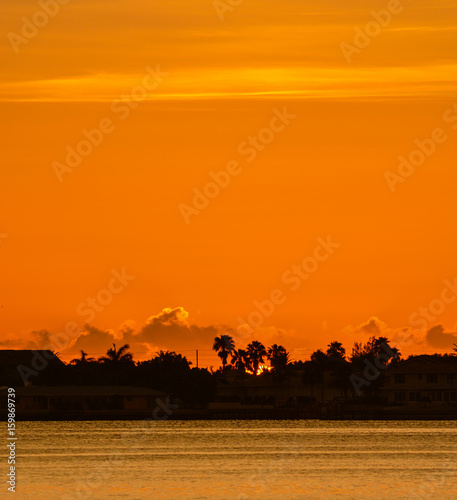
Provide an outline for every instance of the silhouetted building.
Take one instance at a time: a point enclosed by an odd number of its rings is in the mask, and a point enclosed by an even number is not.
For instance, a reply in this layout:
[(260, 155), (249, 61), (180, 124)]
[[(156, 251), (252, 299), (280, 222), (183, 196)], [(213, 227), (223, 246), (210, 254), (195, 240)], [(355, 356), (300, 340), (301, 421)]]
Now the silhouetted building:
[[(126, 417), (137, 412), (152, 410), (156, 408), (159, 402), (165, 403), (166, 399), (164, 393), (152, 389), (136, 387), (120, 386), (70, 386), (50, 387), (41, 386), (37, 387), (16, 387), (16, 413), (18, 417), (37, 416), (43, 416), (55, 414), (69, 414), (81, 412), (88, 415), (100, 412), (107, 414), (111, 412), (124, 413)], [(2, 411), (7, 408), (7, 388), (0, 389)]]
[(386, 377), (382, 385), (381, 392), (387, 404), (394, 404), (408, 406), (430, 406), (434, 407), (456, 405), (457, 385), (457, 357), (444, 357), (440, 358), (432, 356), (423, 355), (409, 359), (389, 368), (386, 372)]
[(65, 364), (50, 350), (0, 350), (0, 386), (7, 386), (15, 387), (27, 385), (35, 382), (40, 378), (44, 381), (47, 377), (57, 373), (61, 370), (65, 368)]
[(275, 383), (271, 377), (247, 377), (233, 370), (225, 374), (226, 381), (218, 383), (215, 403), (211, 404), (210, 408), (221, 408), (233, 406), (252, 404), (257, 405), (268, 405), (272, 407), (293, 406), (299, 406), (313, 402), (318, 403), (327, 403), (344, 396), (344, 389), (336, 386), (334, 378), (330, 371), (322, 373), (321, 380), (314, 383), (304, 383), (302, 379), (302, 372), (298, 371), (280, 383)]

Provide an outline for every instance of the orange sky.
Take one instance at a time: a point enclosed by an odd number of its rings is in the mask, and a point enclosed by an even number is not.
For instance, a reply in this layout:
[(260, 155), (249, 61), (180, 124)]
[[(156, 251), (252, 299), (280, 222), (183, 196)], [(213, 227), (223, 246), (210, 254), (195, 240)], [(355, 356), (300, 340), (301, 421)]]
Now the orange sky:
[[(69, 360), (81, 347), (94, 357), (103, 354), (113, 341), (130, 343), (137, 359), (144, 359), (159, 348), (178, 350), (194, 360), (194, 350), (199, 347), (201, 364), (217, 364), (210, 352), (212, 338), (221, 331), (233, 334), (239, 347), (255, 337), (267, 344), (280, 341), (300, 359), (338, 338), (349, 351), (354, 340), (365, 341), (372, 334), (389, 336), (404, 354), (450, 351), (457, 337), (456, 234), (454, 230), (457, 135), (456, 72), (457, 10), (452, 0), (375, 0), (304, 0), (293, 2), (245, 0), (219, 17), (211, 0), (154, 2), (70, 0), (45, 22), (37, 2), (18, 0), (12, 5), (0, 4), (3, 38), (0, 48), (2, 143), (0, 243), (1, 271), (0, 345), (5, 348), (52, 347)], [(295, 290), (289, 282), (293, 267), (314, 254), (319, 237), (339, 245)], [(202, 210), (192, 206), (196, 190), (203, 190), (229, 164), (238, 172)], [(247, 335), (236, 329), (256, 308), (252, 302), (268, 299), (275, 289), (283, 296)], [(355, 43), (356, 28), (377, 30), (372, 12), (390, 9), (377, 35)], [(399, 180), (399, 156), (410, 158), (419, 164)], [(76, 167), (67, 165), (68, 147), (87, 152)], [(98, 146), (82, 144), (88, 132), (103, 127)], [(24, 18), (45, 24), (35, 30), (29, 26), (21, 40)], [(350, 62), (346, 59), (342, 43), (355, 46)], [(59, 345), (55, 338), (66, 328), (71, 334)], [(432, 154), (413, 153), (425, 141)], [(113, 271), (130, 277), (114, 282)]]

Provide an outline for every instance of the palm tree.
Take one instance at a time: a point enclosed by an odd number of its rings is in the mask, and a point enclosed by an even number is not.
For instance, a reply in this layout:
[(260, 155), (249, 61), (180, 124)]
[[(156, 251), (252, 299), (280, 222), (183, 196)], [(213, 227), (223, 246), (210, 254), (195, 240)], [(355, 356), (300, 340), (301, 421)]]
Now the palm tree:
[[(366, 358), (372, 363), (377, 356), (381, 361), (388, 353), (390, 357), (388, 363), (395, 363), (399, 361), (401, 357), (400, 351), (395, 347), (390, 347), (389, 343), (390, 341), (385, 337), (379, 337), (371, 336), (365, 345), (355, 342), (352, 351), (352, 355), (350, 358), (350, 362), (362, 369), (365, 368), (364, 362)], [(382, 353), (382, 358), (379, 357)]]
[(278, 373), (280, 371), (284, 370), (288, 364), (290, 360), (290, 355), (284, 347), (280, 345), (274, 344), (268, 348), (267, 354), (267, 358), (270, 362), (270, 364), (274, 372)]
[(133, 363), (133, 354), (127, 351), (131, 348), (129, 344), (125, 344), (117, 350), (115, 345), (113, 342), (113, 348), (108, 349), (106, 356), (101, 357), (99, 360), (100, 362), (114, 364), (116, 365), (120, 363)]
[(222, 361), (223, 368), (225, 368), (229, 354), (232, 354), (235, 350), (235, 343), (232, 337), (228, 335), (222, 335), (214, 339), (213, 350), (215, 350)]
[(332, 341), (328, 346), (326, 353), (329, 358), (336, 359), (345, 359), (346, 353), (345, 349), (341, 343), (336, 341)]
[(232, 353), (231, 365), (232, 364), (235, 368), (235, 369), (240, 371), (241, 372), (245, 372), (245, 371), (250, 369), (250, 361), (247, 353), (246, 350), (240, 349), (236, 350)]
[(247, 353), (251, 363), (252, 363), (252, 370), (255, 376), (257, 375), (258, 369), (260, 364), (264, 362), (264, 358), (267, 354), (264, 345), (258, 341), (252, 341), (247, 347)]
[(92, 362), (96, 361), (95, 360), (94, 358), (87, 358), (87, 353), (82, 350), (80, 350), (80, 354), (81, 356), (80, 358), (76, 358), (70, 361), (70, 364), (77, 365), (83, 365)]

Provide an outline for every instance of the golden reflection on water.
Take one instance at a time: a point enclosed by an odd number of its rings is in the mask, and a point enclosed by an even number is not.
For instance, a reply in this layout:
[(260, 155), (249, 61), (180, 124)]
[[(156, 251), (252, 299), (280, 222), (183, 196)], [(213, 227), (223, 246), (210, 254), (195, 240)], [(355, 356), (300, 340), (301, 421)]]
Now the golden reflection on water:
[(112, 422), (23, 422), (18, 424), (19, 449), (17, 498), (52, 499), (90, 499), (116, 498), (133, 499), (160, 498), (192, 499), (311, 498), (374, 499), (457, 498), (457, 422), (410, 422), (234, 421), (116, 421)]

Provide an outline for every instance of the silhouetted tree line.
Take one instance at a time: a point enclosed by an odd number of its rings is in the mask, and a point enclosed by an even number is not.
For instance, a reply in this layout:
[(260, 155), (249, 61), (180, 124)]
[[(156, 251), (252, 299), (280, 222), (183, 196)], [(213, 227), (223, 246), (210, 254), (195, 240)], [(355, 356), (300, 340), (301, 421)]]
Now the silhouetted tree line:
[[(160, 351), (148, 361), (135, 362), (128, 343), (118, 348), (113, 344), (101, 358), (94, 359), (81, 349), (79, 357), (74, 359), (68, 364), (52, 363), (32, 381), (37, 385), (127, 385), (152, 388), (169, 394), (192, 406), (203, 407), (209, 402), (214, 400), (217, 384), (229, 383), (230, 375), (234, 376), (238, 384), (247, 384), (258, 377), (263, 377), (266, 385), (285, 386), (292, 377), (317, 390), (325, 383), (329, 386), (338, 389), (345, 397), (352, 390), (351, 377), (362, 374), (367, 365), (381, 362), (387, 365), (400, 362), (402, 358), (398, 348), (390, 346), (390, 341), (385, 337), (372, 337), (365, 343), (355, 343), (349, 356), (341, 343), (336, 341), (330, 343), (325, 351), (319, 349), (313, 352), (308, 361), (292, 361), (290, 353), (283, 346), (275, 344), (267, 348), (260, 341), (253, 341), (244, 349), (237, 349), (233, 338), (227, 334), (214, 338), (213, 349), (221, 359), (221, 366), (218, 370), (191, 367), (192, 363), (186, 357), (171, 351)], [(383, 379), (383, 372), (364, 389), (364, 396), (366, 400), (375, 394)], [(456, 352), (445, 355), (434, 354), (434, 357), (448, 359), (457, 362)], [(453, 350), (457, 352), (457, 345)]]

